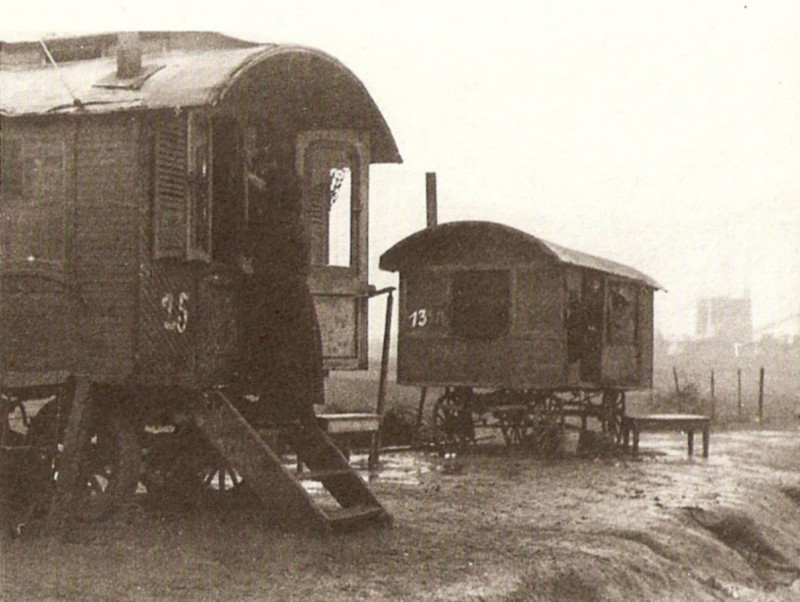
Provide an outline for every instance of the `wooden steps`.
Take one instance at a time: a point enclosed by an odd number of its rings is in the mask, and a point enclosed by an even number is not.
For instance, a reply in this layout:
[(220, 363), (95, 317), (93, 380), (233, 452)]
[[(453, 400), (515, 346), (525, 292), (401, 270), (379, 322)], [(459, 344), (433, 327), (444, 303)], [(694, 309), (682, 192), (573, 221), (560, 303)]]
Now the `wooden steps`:
[[(310, 529), (323, 532), (348, 530), (369, 525), (391, 525), (391, 516), (374, 496), (364, 480), (352, 467), (329, 437), (315, 425), (286, 425), (281, 430), (281, 438), (297, 455), (299, 460), (309, 468), (309, 472), (298, 473), (285, 467), (280, 457), (267, 441), (244, 419), (223, 391), (212, 390), (195, 400), (193, 410), (196, 424), (200, 430), (238, 473), (242, 476), (267, 509), (282, 523), (288, 527)], [(323, 510), (302, 484), (302, 480), (318, 480), (342, 508), (332, 512)]]

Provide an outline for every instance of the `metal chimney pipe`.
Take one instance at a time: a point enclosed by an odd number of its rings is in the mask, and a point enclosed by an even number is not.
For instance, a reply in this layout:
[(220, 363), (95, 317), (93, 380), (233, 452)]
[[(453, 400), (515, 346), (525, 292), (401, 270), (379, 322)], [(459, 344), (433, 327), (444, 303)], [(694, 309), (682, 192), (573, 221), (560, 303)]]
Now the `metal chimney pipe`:
[(436, 173), (434, 172), (426, 172), (426, 207), (427, 227), (432, 227), (437, 225), (438, 221), (437, 190)]
[(120, 32), (117, 37), (117, 77), (120, 79), (128, 79), (136, 77), (140, 74), (142, 66), (142, 49), (139, 38), (138, 32)]

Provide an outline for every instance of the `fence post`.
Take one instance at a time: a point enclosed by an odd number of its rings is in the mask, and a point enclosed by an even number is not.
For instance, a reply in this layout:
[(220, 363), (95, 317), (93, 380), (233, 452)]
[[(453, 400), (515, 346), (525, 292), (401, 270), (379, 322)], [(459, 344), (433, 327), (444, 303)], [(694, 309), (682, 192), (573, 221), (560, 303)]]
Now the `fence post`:
[(742, 420), (743, 415), (742, 396), (742, 373), (741, 368), (737, 368), (737, 401), (738, 419)]
[(715, 420), (716, 409), (715, 386), (715, 372), (712, 367), (710, 374), (710, 388), (711, 404), (711, 408), (710, 417), (712, 421)]
[(763, 414), (764, 392), (765, 371), (764, 367), (760, 367), (759, 384), (758, 409), (758, 417), (759, 423), (763, 423)]

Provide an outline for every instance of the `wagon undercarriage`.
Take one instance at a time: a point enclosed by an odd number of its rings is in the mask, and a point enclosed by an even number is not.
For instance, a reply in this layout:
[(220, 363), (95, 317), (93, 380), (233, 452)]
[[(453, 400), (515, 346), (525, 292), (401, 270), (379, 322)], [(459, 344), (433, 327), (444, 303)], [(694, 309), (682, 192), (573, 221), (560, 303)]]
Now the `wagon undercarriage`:
[[(556, 391), (502, 389), (484, 392), (467, 387), (448, 387), (434, 404), (432, 422), (433, 441), (441, 453), (460, 450), (476, 442), (478, 430), (493, 429), (499, 430), (507, 447), (526, 448), (546, 456), (558, 450), (565, 430), (571, 427), (586, 431), (592, 418), (599, 424), (600, 430), (610, 443), (617, 444), (621, 442), (622, 420), (625, 414), (625, 392), (617, 389)], [(580, 418), (580, 426), (572, 424), (567, 418)]]
[[(386, 524), (392, 519), (339, 450), (319, 428), (297, 421), (278, 424), (259, 418), (256, 401), (217, 388), (202, 392), (172, 388), (150, 389), (116, 386), (86, 385), (84, 402), (73, 381), (42, 389), (3, 390), (0, 394), (0, 520), (2, 529), (18, 535), (37, 523), (55, 531), (67, 523), (97, 521), (108, 517), (115, 511), (137, 503), (133, 494), (146, 491), (147, 504), (170, 508), (245, 502), (261, 503), (279, 523), (319, 531), (348, 529), (363, 524)], [(331, 497), (323, 508), (303, 487), (300, 477), (284, 465), (283, 451), (293, 452), (308, 469), (301, 479), (318, 481)], [(83, 410), (86, 414), (83, 420), (76, 418)]]

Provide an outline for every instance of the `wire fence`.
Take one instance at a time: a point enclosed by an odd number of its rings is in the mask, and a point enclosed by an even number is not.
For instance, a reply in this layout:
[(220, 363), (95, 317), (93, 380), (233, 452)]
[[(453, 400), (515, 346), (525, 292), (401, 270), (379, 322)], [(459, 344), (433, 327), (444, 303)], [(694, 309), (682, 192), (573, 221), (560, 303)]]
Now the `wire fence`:
[(725, 365), (721, 366), (673, 363), (660, 366), (654, 371), (654, 385), (650, 404), (663, 411), (685, 411), (700, 412), (722, 421), (736, 420), (749, 421), (755, 420), (768, 421), (790, 420), (795, 423), (800, 415), (800, 364), (774, 363), (766, 362), (762, 364), (750, 361), (739, 365)]

